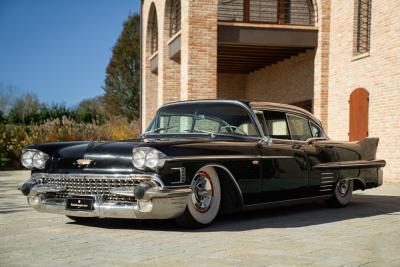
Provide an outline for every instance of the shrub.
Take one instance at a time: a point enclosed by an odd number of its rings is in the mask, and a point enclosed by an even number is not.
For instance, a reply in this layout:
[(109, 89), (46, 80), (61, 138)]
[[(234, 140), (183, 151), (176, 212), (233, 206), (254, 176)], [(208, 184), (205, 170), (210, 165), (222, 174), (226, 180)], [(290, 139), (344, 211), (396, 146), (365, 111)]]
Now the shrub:
[(125, 118), (116, 117), (106, 121), (100, 125), (96, 122), (88, 123), (78, 123), (64, 116), (60, 119), (51, 120), (39, 125), (26, 125), (4, 124), (0, 124), (0, 168), (20, 168), (19, 159), (23, 148), (29, 144), (61, 141), (92, 140), (118, 140), (136, 138), (139, 134), (139, 128), (137, 122), (130, 122)]

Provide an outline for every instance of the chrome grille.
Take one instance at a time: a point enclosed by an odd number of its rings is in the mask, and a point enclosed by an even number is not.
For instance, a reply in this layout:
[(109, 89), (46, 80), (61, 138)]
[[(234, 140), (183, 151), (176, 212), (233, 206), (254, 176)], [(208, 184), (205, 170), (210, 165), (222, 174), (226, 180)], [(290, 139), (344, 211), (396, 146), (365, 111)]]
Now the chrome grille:
[(37, 183), (53, 185), (58, 185), (66, 187), (66, 191), (61, 192), (57, 193), (47, 193), (46, 197), (57, 198), (66, 198), (70, 196), (89, 195), (95, 195), (101, 198), (102, 201), (135, 201), (135, 197), (122, 196), (109, 193), (111, 188), (124, 187), (131, 187), (139, 184), (139, 181), (133, 179), (128, 177), (118, 177), (96, 176), (71, 175), (71, 176), (64, 177), (50, 176), (44, 177), (37, 179)]

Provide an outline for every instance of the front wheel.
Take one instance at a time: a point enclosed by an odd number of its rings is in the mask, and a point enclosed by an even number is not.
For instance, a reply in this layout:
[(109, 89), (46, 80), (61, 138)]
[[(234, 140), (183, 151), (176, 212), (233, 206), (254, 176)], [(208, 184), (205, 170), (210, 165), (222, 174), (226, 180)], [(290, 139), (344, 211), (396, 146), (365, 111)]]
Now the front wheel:
[(216, 217), (219, 211), (221, 199), (221, 189), (217, 173), (213, 167), (204, 167), (197, 172), (191, 183), (192, 194), (188, 198), (187, 206), (183, 214), (176, 219), (177, 223), (182, 226), (188, 228), (197, 228), (209, 225)]
[(350, 201), (351, 201), (353, 189), (353, 180), (343, 179), (337, 183), (334, 193), (334, 194), (331, 199), (327, 200), (326, 204), (331, 207), (343, 207), (347, 206)]

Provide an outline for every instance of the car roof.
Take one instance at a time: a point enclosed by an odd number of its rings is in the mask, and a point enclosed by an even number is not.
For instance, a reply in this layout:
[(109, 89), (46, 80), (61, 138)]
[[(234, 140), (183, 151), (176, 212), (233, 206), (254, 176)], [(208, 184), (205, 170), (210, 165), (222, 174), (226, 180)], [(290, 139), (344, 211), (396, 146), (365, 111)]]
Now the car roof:
[(188, 100), (172, 102), (162, 106), (166, 106), (175, 104), (194, 103), (219, 103), (217, 102), (226, 103), (235, 103), (249, 106), (252, 109), (258, 110), (256, 109), (265, 110), (263, 109), (282, 111), (289, 111), (305, 115), (310, 118), (322, 127), (322, 124), (320, 120), (316, 118), (313, 114), (306, 110), (302, 108), (293, 105), (261, 101), (236, 100), (228, 99), (200, 99), (198, 100)]

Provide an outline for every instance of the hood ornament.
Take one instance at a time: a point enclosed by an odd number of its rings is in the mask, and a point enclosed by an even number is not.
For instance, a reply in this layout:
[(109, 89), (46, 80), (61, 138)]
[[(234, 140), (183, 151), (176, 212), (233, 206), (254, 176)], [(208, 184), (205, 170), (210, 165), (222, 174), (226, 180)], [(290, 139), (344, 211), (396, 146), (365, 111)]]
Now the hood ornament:
[(87, 166), (91, 164), (92, 160), (88, 159), (79, 159), (75, 161), (75, 164), (82, 167), (85, 166)]

